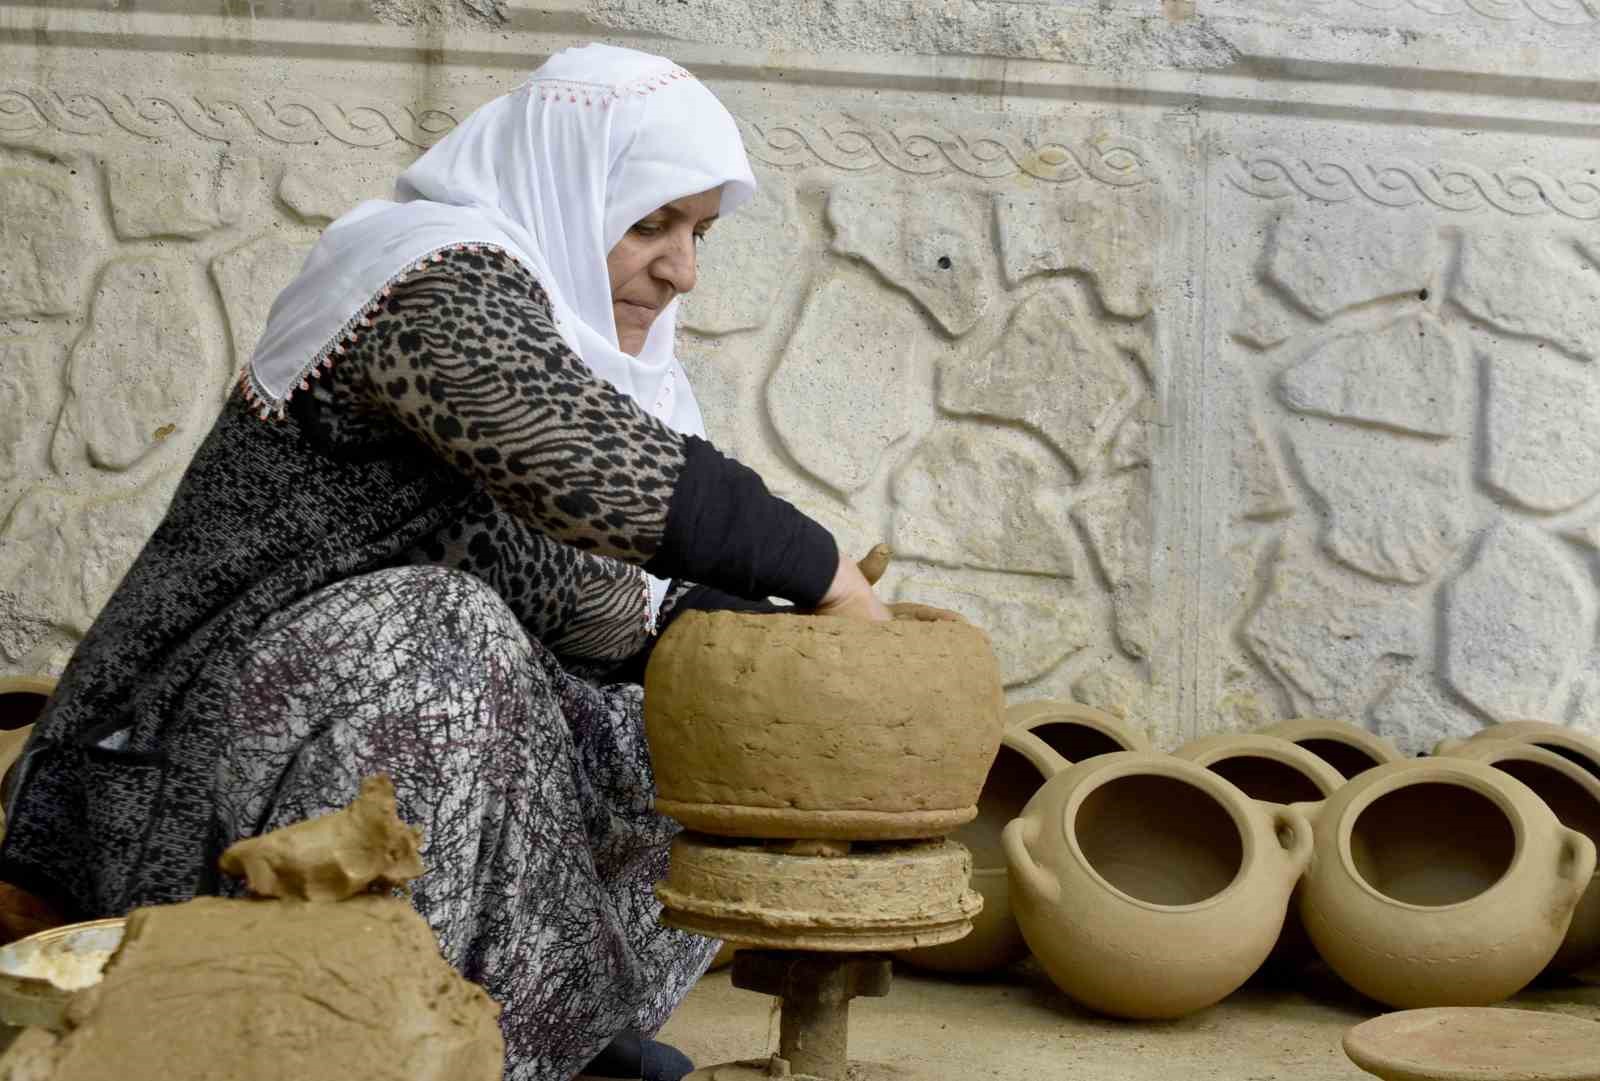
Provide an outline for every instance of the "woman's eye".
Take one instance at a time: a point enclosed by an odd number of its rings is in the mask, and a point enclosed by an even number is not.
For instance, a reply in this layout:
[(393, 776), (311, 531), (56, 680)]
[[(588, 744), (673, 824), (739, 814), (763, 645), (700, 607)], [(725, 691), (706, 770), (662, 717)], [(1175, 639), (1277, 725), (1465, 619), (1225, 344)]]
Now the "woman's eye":
[(657, 234), (661, 231), (661, 226), (656, 223), (645, 221), (637, 222), (633, 227), (633, 231), (642, 236), (653, 236)]

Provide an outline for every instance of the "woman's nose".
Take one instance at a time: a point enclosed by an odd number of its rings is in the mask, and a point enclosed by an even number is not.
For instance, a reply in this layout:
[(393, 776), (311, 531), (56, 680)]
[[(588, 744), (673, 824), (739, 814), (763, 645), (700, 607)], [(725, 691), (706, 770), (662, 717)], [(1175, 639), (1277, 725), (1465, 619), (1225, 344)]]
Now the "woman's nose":
[(657, 276), (671, 285), (677, 295), (686, 294), (694, 288), (697, 280), (697, 255), (695, 238), (692, 231), (685, 230), (680, 234), (674, 231), (667, 249), (657, 261), (656, 268)]

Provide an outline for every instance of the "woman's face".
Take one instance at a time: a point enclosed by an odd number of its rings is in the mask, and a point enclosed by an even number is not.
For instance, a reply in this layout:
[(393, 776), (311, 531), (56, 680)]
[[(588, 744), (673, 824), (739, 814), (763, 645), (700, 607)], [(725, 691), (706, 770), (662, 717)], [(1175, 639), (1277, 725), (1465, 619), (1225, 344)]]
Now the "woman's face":
[(696, 283), (696, 247), (718, 216), (721, 200), (721, 187), (671, 201), (633, 225), (606, 256), (619, 348), (636, 357), (643, 348), (650, 325), (676, 296), (690, 292)]

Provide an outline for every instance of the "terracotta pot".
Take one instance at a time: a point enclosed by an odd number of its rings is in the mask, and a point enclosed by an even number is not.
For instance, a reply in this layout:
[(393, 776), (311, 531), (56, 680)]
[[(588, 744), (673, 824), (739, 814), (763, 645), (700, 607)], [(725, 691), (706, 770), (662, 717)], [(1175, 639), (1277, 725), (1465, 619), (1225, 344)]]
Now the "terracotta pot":
[(1594, 874), (1595, 846), (1584, 834), (1564, 827), (1533, 791), (1505, 772), (1475, 760), (1440, 757), (1387, 764), (1360, 775), (1320, 805), (1299, 805), (1315, 822), (1317, 854), (1300, 892), (1300, 915), (1320, 954), (1345, 981), (1372, 998), (1397, 1008), (1494, 1003), (1518, 991), (1548, 964), (1562, 943), (1574, 910)]
[(1041, 739), (1068, 762), (1075, 763), (1103, 754), (1129, 750), (1151, 750), (1150, 740), (1141, 729), (1108, 713), (1075, 702), (1054, 700), (1038, 700), (1009, 705), (1004, 713), (1007, 730), (1030, 731)]
[[(1488, 764), (1516, 778), (1535, 792), (1565, 826), (1583, 834), (1600, 846), (1600, 780), (1573, 761), (1529, 743), (1503, 739), (1466, 742), (1450, 755)], [(1566, 936), (1548, 968), (1560, 972), (1575, 972), (1600, 959), (1600, 868), (1596, 871), (1576, 909)]]
[(1281, 929), (1290, 893), (1311, 855), (1311, 827), (1297, 810), (1254, 802), (1223, 778), (1190, 761), (1148, 752), (1121, 752), (1073, 766), (1048, 781), (1004, 832), (1014, 912), (1033, 953), (1062, 991), (1092, 1009), (1127, 1018), (1173, 1018), (1209, 1006), (1242, 984), (1267, 956)]
[[(1345, 777), (1324, 759), (1301, 746), (1277, 736), (1231, 733), (1208, 736), (1191, 742), (1173, 753), (1218, 773), (1251, 798), (1263, 802), (1285, 805), (1324, 800), (1345, 783)], [(1278, 940), (1263, 967), (1263, 975), (1273, 980), (1291, 977), (1316, 957), (1316, 951), (1300, 920), (1295, 905), (1291, 904)]]
[(1476, 744), (1482, 741), (1509, 740), (1531, 744), (1571, 760), (1593, 776), (1600, 777), (1600, 740), (1570, 726), (1551, 722), (1528, 720), (1521, 720), (1488, 726), (1465, 741), (1457, 739), (1445, 739), (1435, 749), (1435, 754), (1446, 755), (1467, 743)]
[(728, 836), (778, 838), (911, 839), (942, 836), (977, 816), (976, 799), (1001, 741), (1003, 700), (999, 666), (985, 633), (965, 622), (900, 620), (880, 623), (830, 617), (691, 612), (676, 620), (654, 648), (643, 685), (645, 721), (662, 811), (695, 831)]
[(983, 897), (983, 906), (967, 936), (948, 944), (898, 953), (896, 957), (917, 967), (940, 972), (973, 974), (1003, 968), (1027, 956), (1028, 949), (1012, 910), (1009, 882), (1001, 836), (1006, 824), (1021, 814), (1028, 801), (1049, 778), (1071, 765), (1031, 732), (1009, 729), (1004, 734), (1001, 746), (978, 799), (978, 818), (953, 832), (950, 838), (967, 846), (974, 860), (970, 886)]
[(1259, 728), (1257, 734), (1274, 736), (1293, 742), (1321, 758), (1349, 779), (1379, 765), (1404, 760), (1406, 756), (1390, 741), (1348, 721), (1320, 718), (1296, 718)]

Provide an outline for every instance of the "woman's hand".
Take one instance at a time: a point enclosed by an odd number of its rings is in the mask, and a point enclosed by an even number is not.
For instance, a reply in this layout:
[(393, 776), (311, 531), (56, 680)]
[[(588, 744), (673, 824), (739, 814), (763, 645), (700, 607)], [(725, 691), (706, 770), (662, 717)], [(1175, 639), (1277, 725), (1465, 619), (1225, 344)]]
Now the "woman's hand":
[(841, 554), (835, 576), (827, 592), (813, 611), (814, 615), (837, 616), (874, 621), (888, 621), (892, 619), (891, 613), (873, 591), (872, 584), (887, 564), (888, 551), (886, 546), (879, 545), (858, 565)]

